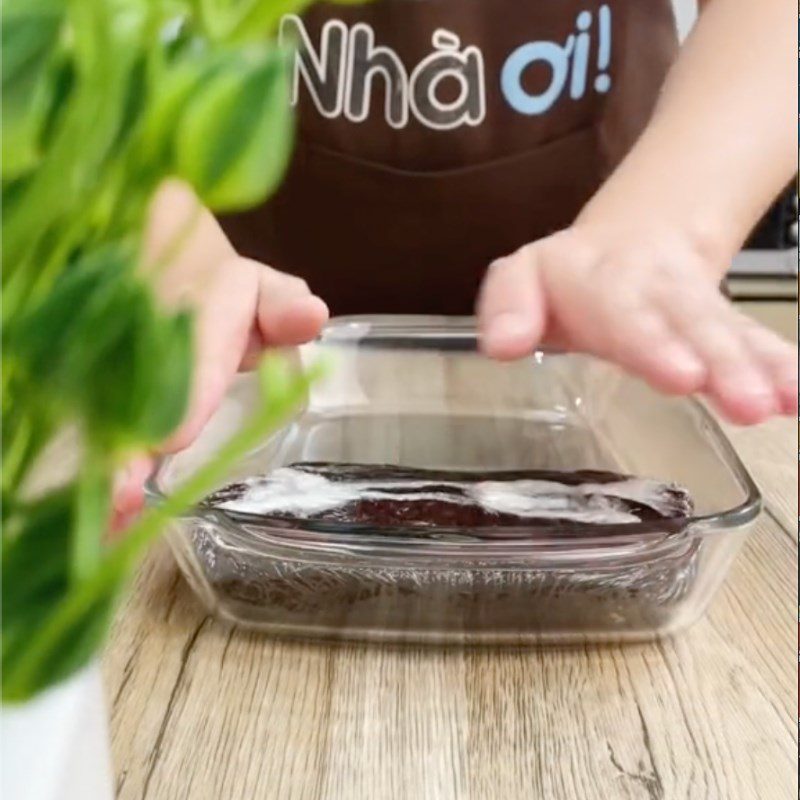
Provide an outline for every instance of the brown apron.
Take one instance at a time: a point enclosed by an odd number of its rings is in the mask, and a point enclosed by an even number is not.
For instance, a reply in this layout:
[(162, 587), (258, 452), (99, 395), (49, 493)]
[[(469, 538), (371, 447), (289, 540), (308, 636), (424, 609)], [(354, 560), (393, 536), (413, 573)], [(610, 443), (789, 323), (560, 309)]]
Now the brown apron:
[(678, 45), (670, 0), (378, 0), (360, 6), (317, 4), (301, 19), (286, 17), (281, 32), (299, 43), (293, 80), (299, 121), (296, 151), (282, 188), (262, 208), (221, 220), (241, 253), (305, 278), (336, 315), (356, 313), (470, 314), (483, 272), (492, 260), (568, 224), (628, 149), (645, 124)]

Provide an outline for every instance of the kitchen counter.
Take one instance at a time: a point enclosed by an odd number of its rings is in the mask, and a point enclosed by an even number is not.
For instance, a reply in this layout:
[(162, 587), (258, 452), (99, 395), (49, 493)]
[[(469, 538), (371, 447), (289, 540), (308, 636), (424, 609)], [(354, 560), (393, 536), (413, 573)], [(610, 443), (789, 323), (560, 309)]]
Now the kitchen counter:
[(766, 277), (733, 278), (728, 281), (729, 292), (741, 311), (790, 341), (797, 341), (798, 323), (797, 290), (797, 277)]
[(588, 800), (645, 799), (776, 800), (796, 797), (797, 739), (795, 606), (797, 570), (796, 439), (794, 420), (777, 420), (754, 429), (729, 431), (732, 439), (765, 495), (765, 509), (707, 617), (679, 637), (651, 644), (550, 650), (442, 650), (280, 642), (256, 633), (232, 629), (208, 616), (191, 594), (165, 547), (158, 547), (141, 570), (132, 595), (118, 617), (104, 663), (111, 714), (119, 799), (290, 800), (494, 800)]

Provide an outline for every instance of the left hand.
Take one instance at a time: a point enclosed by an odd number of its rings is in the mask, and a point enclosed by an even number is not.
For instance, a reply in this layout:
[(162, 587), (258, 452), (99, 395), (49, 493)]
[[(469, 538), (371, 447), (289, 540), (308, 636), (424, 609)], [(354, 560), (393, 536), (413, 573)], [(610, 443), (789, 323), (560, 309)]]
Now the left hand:
[[(250, 369), (257, 363), (264, 348), (300, 345), (315, 338), (328, 318), (328, 308), (301, 279), (238, 255), (211, 214), (201, 206), (188, 186), (171, 181), (161, 188), (154, 200), (148, 232), (144, 273), (152, 280), (157, 298), (167, 309), (188, 308), (194, 313), (195, 343), (193, 383), (187, 412), (181, 426), (159, 449), (159, 453), (177, 452), (191, 444), (219, 405), (238, 371)], [(154, 454), (142, 454), (128, 463), (115, 482), (113, 529), (123, 529), (139, 511), (144, 499), (143, 486), (154, 465)]]
[(495, 263), (486, 275), (477, 307), (483, 348), (492, 358), (509, 359), (520, 358), (542, 343), (591, 354), (615, 363), (663, 392), (675, 394), (704, 393), (726, 419), (741, 424), (759, 423), (774, 414), (796, 414), (798, 394), (796, 348), (733, 307), (721, 294), (718, 283), (723, 270), (673, 229), (656, 230), (606, 222), (599, 226), (580, 225), (529, 245)]

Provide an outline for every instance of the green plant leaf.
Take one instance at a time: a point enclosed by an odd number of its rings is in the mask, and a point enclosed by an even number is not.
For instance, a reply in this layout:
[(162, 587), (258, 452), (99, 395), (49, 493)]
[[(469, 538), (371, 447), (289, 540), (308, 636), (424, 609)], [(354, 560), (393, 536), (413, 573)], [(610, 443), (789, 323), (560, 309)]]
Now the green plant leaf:
[(107, 319), (110, 329), (103, 329), (104, 336), (93, 335), (98, 329), (87, 331), (89, 337), (80, 348), (75, 347), (76, 336), (82, 326), (86, 330), (85, 316), (93, 311), (93, 306), (107, 301), (107, 296), (118, 294), (132, 267), (132, 256), (128, 247), (112, 246), (96, 251), (77, 261), (41, 302), (4, 321), (3, 352), (32, 376), (37, 376), (51, 389), (57, 386), (62, 391), (71, 384), (80, 385), (86, 379), (85, 367), (78, 374), (70, 373), (76, 361), (91, 361), (91, 348), (103, 346), (102, 340), (119, 328), (124, 318), (112, 313)]
[(215, 65), (209, 65), (207, 61), (190, 55), (171, 64), (165, 69), (155, 90), (151, 104), (146, 110), (142, 126), (142, 132), (138, 144), (140, 162), (151, 164), (151, 168), (166, 170), (167, 174), (174, 169), (173, 148), (176, 121), (193, 91), (199, 86), (205, 77), (213, 74)]
[(63, 8), (59, 3), (48, 0), (26, 3), (10, 0), (10, 8), (4, 8), (0, 57), (2, 65), (2, 177), (4, 181), (18, 177), (31, 169), (41, 157), (41, 135), (50, 110), (53, 91), (53, 84), (50, 70), (63, 21)]
[(2, 179), (7, 181), (20, 177), (33, 168), (41, 157), (40, 139), (49, 112), (52, 86), (47, 75), (42, 72), (31, 71), (7, 89), (2, 89)]
[(146, 289), (134, 280), (117, 283), (115, 293), (110, 293), (85, 313), (75, 333), (84, 340), (91, 329), (101, 329), (110, 332), (102, 340), (84, 349), (80, 356), (73, 359), (65, 374), (71, 384), (73, 376), (84, 375), (83, 383), (74, 383), (75, 395), (86, 418), (88, 435), (93, 442), (105, 442), (107, 447), (121, 447), (135, 444), (138, 415), (151, 389), (157, 364), (141, 357), (142, 349), (154, 335), (153, 329), (156, 324), (154, 304)]
[(69, 586), (70, 536), (73, 508), (73, 495), (68, 489), (51, 495), (32, 505), (18, 507), (3, 529), (2, 564), (2, 595), (3, 615), (2, 638), (2, 664), (3, 674), (12, 669), (14, 660), (25, 649), (25, 644), (53, 608), (65, 595)]
[[(8, 657), (3, 660), (2, 703), (18, 703), (25, 702), (41, 691), (69, 677), (90, 662), (100, 648), (105, 638), (122, 586), (115, 585), (107, 587), (106, 591), (85, 610), (52, 646), (46, 658), (31, 666), (24, 661), (28, 651), (24, 645), (20, 647), (20, 640), (8, 643)], [(64, 601), (49, 607), (39, 626), (28, 628), (27, 635), (33, 637), (45, 628)]]
[[(311, 0), (235, 0), (194, 0), (194, 6), (203, 28), (213, 40), (220, 40), (242, 42), (263, 40), (265, 36), (275, 34), (283, 17), (288, 14), (299, 14), (313, 2)], [(333, 5), (352, 5), (363, 2), (363, 0), (333, 0)]]
[[(204, 470), (134, 524), (129, 537), (110, 547), (103, 544), (112, 467), (128, 449), (148, 448), (172, 433), (186, 411), (192, 374), (192, 320), (189, 313), (169, 314), (157, 307), (152, 290), (137, 272), (146, 211), (156, 187), (168, 177), (186, 177), (212, 209), (236, 210), (264, 199), (276, 186), (288, 160), (292, 124), (285, 57), (266, 37), (283, 14), (300, 10), (303, 0), (6, 0), (2, 6), (2, 323), (2, 458), (3, 581), (2, 692), (4, 702), (24, 700), (73, 673), (96, 655), (117, 600), (144, 549), (174, 515), (200, 499), (264, 435), (287, 417), (306, 394), (309, 378), (273, 363), (264, 367), (264, 402), (253, 418)], [(50, 437), (67, 423), (79, 426), (86, 448), (78, 478), (65, 489), (31, 502), (24, 488)]]
[(292, 129), (286, 56), (277, 50), (253, 64), (234, 63), (196, 91), (177, 127), (175, 143), (178, 175), (193, 185), (201, 198), (209, 207), (221, 211), (233, 211), (252, 205), (265, 197), (277, 185), (288, 163)]
[[(274, 0), (268, 3), (261, 0), (248, 0), (244, 2), (236, 2), (237, 13), (229, 15), (226, 21), (227, 25), (226, 35), (237, 40), (250, 40), (262, 38), (267, 34), (272, 34), (277, 31), (281, 18), (288, 14), (298, 14), (310, 4), (310, 0)], [(230, 5), (229, 0), (202, 0), (204, 4)]]
[(156, 309), (148, 287), (132, 272), (133, 256), (127, 246), (106, 247), (76, 264), (40, 305), (6, 327), (4, 349), (25, 376), (32, 390), (35, 382), (61, 406), (84, 418), (90, 440), (116, 447), (155, 443), (178, 423), (188, 395), (191, 365), (190, 324), (184, 315), (172, 319)]
[(280, 359), (268, 358), (260, 366), (260, 383), (269, 393), (250, 421), (221, 448), (216, 457), (203, 466), (159, 505), (149, 510), (106, 555), (95, 573), (70, 589), (60, 601), (48, 607), (49, 613), (23, 638), (15, 638), (8, 650), (4, 644), (3, 701), (23, 701), (45, 686), (65, 677), (88, 661), (105, 632), (111, 612), (127, 577), (143, 552), (170, 519), (200, 501), (254, 445), (287, 419), (307, 393), (311, 381), (318, 377), (315, 370), (305, 374), (292, 369)]
[(189, 313), (183, 312), (173, 316), (163, 316), (154, 312), (153, 323), (146, 329), (143, 325), (136, 341), (138, 368), (148, 373), (148, 382), (135, 417), (136, 445), (154, 446), (166, 439), (180, 424), (187, 409), (192, 380), (193, 320)]
[[(70, 76), (67, 84), (53, 84), (58, 88), (69, 88), (69, 101), (55, 113), (48, 115), (44, 128), (48, 136), (47, 146), (25, 186), (20, 201), (3, 210), (3, 249), (6, 269), (12, 274), (22, 268), (42, 270), (39, 282), (47, 283), (69, 257), (73, 248), (90, 240), (93, 204), (98, 193), (102, 195), (114, 144), (118, 138), (125, 109), (125, 90), (135, 64), (147, 12), (146, 6), (109, 0), (76, 0), (61, 6), (68, 11), (68, 34), (64, 36), (70, 70), (59, 69), (59, 74)], [(36, 209), (36, 215), (26, 212), (32, 208)], [(26, 286), (27, 291), (33, 293), (33, 286)]]
[(58, 36), (64, 17), (64, 4), (58, 0), (5, 0), (3, 7), (3, 23), (0, 40), (2, 47), (0, 54), (0, 64), (2, 64), (2, 86), (4, 90), (20, 79), (22, 75), (30, 71), (39, 69), (46, 60)]

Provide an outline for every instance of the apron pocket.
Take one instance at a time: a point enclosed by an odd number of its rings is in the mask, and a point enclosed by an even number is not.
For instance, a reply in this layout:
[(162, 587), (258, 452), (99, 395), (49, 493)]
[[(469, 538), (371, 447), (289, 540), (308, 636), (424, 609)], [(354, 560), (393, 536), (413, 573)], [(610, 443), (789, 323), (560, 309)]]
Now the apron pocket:
[(327, 302), (335, 315), (370, 313), (471, 314), (482, 275), (492, 260), (570, 224), (603, 179), (604, 160), (600, 158), (596, 130), (591, 126), (525, 153), (474, 166), (440, 172), (408, 172), (362, 161), (300, 142), (285, 180), (276, 195), (260, 209), (220, 220), (239, 252), (306, 279), (313, 290)]

